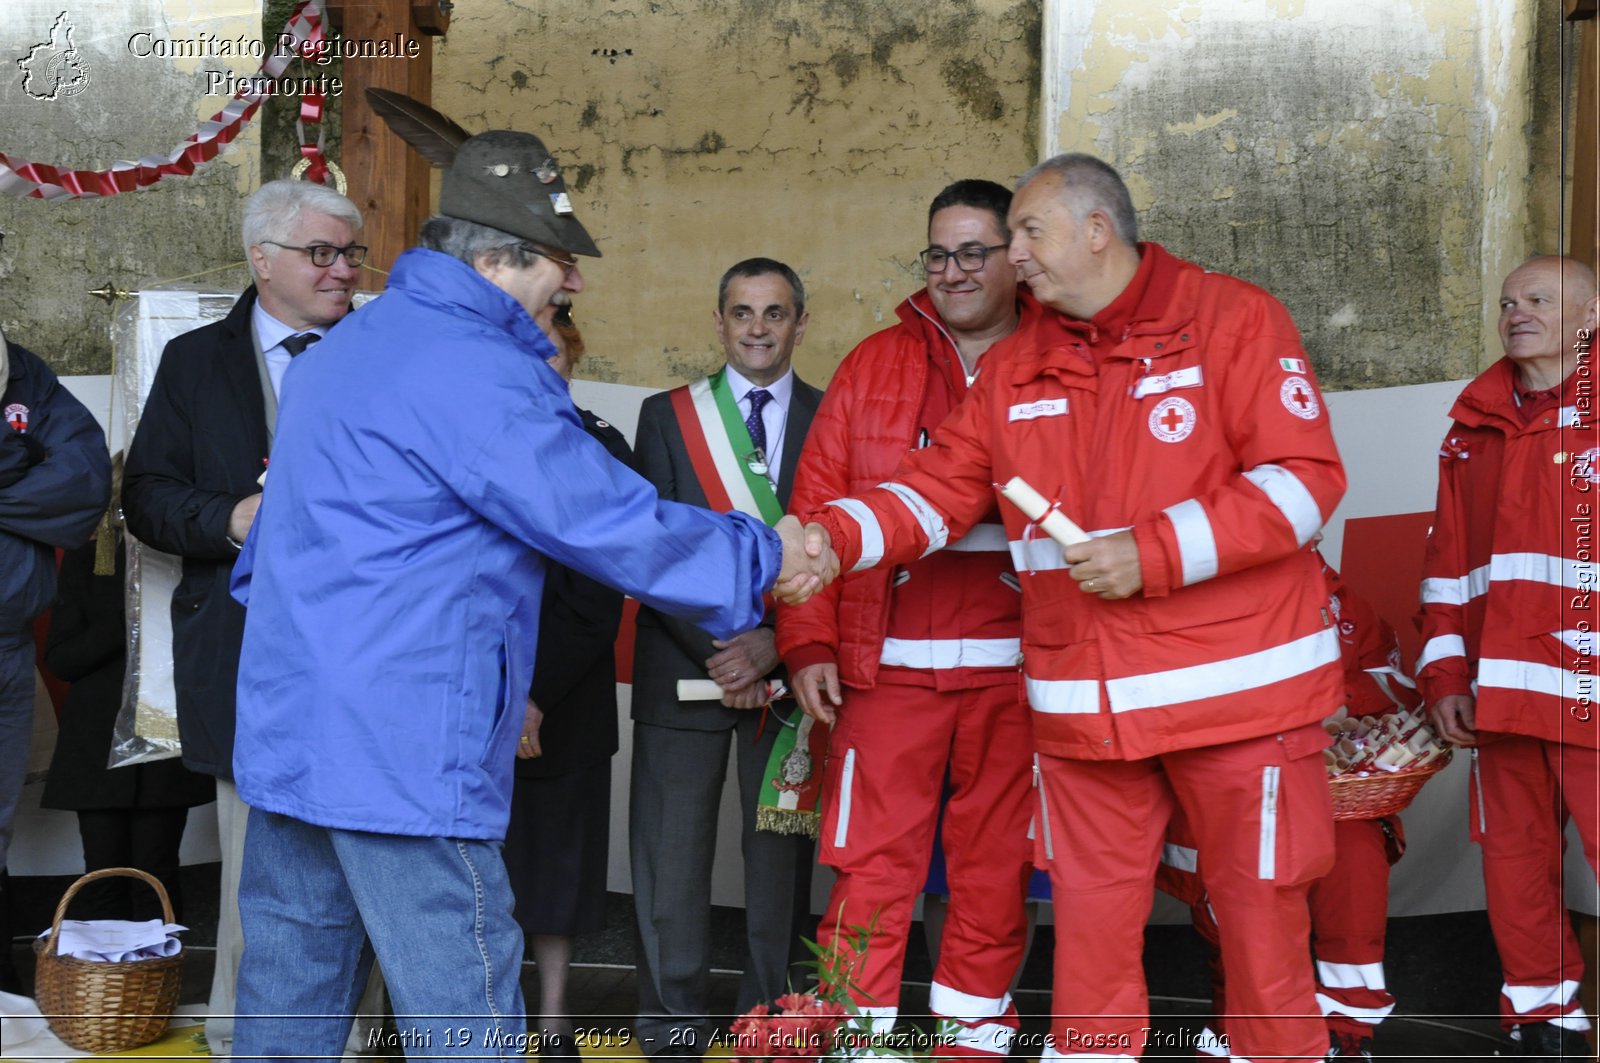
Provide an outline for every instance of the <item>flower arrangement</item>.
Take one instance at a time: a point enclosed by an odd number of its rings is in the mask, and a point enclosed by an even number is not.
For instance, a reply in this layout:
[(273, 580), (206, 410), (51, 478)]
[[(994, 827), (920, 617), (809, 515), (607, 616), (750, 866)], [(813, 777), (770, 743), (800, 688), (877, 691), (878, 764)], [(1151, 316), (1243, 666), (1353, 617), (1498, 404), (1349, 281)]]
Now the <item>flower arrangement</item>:
[(850, 1015), (845, 1006), (836, 1000), (820, 998), (815, 992), (785, 994), (777, 998), (771, 1006), (759, 1004), (733, 1022), (731, 1029), (734, 1041), (734, 1059), (740, 1063), (761, 1063), (789, 1059), (818, 1060), (834, 1051)]
[(771, 1005), (759, 1004), (731, 1024), (734, 1063), (793, 1063), (797, 1061), (840, 1061), (851, 1055), (895, 1056), (910, 1060), (917, 1058), (909, 1049), (910, 1038), (875, 1033), (870, 1015), (863, 1015), (851, 995), (857, 989), (856, 974), (864, 960), (877, 922), (875, 916), (870, 927), (850, 926), (847, 932), (836, 932), (833, 943), (825, 948), (810, 940), (803, 942), (816, 958), (807, 965), (816, 969), (816, 989), (779, 996)]

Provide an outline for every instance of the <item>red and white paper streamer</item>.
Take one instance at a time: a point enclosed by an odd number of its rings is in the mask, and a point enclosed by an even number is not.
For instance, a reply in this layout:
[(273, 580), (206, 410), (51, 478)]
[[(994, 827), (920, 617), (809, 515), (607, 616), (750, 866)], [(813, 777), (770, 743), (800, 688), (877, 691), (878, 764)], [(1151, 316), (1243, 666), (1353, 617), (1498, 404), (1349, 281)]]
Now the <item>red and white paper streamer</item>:
[[(192, 175), (200, 164), (211, 161), (247, 124), (269, 93), (265, 90), (279, 79), (295, 57), (317, 55), (325, 36), (326, 21), (322, 0), (304, 0), (295, 9), (275, 41), (291, 38), (292, 47), (272, 46), (256, 77), (245, 79), (229, 103), (166, 156), (149, 155), (136, 162), (120, 162), (103, 171), (69, 170), (45, 164), (17, 160), (0, 152), (0, 193), (48, 200), (107, 196), (147, 187), (171, 175)], [(302, 97), (301, 119), (314, 122), (320, 119), (324, 102), (321, 93)], [(310, 178), (319, 182), (325, 172), (319, 144), (301, 146), (302, 154), (311, 159)]]

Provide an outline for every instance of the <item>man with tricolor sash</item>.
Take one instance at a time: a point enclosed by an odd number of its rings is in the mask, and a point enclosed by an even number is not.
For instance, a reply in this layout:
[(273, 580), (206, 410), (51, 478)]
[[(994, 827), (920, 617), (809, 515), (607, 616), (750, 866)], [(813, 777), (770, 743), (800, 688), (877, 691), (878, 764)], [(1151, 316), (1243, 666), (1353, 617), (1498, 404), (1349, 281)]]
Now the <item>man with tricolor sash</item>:
[[(640, 1004), (637, 1030), (646, 1055), (703, 1055), (711, 1032), (707, 996), (709, 901), (719, 805), (732, 741), (739, 779), (747, 946), (737, 1007), (740, 1012), (785, 992), (798, 931), (809, 914), (810, 844), (805, 836), (757, 829), (758, 792), (778, 774), (767, 767), (780, 736), (792, 747), (796, 732), (768, 702), (779, 667), (770, 611), (761, 625), (722, 641), (692, 623), (642, 608), (635, 642), (630, 847), (636, 915)], [(722, 278), (714, 321), (727, 360), (723, 368), (705, 378), (644, 400), (635, 448), (639, 472), (667, 499), (776, 522), (784, 512), (802, 444), (822, 394), (793, 375), (790, 362), (807, 324), (803, 284), (791, 268), (770, 258), (752, 258), (732, 266)], [(709, 679), (724, 690), (720, 701), (680, 701), (678, 681)], [(769, 817), (809, 793), (804, 781), (779, 779), (786, 792), (768, 811)]]

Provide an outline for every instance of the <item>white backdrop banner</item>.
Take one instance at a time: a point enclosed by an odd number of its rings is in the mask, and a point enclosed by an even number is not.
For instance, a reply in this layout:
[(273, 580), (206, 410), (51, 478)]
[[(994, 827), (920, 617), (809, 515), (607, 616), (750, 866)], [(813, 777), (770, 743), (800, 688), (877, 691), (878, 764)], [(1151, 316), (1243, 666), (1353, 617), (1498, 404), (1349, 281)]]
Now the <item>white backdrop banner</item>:
[[(1448, 425), (1448, 408), (1465, 381), (1329, 394), (1328, 407), (1349, 480), (1349, 490), (1326, 530), (1322, 551), (1398, 630), (1414, 655), (1416, 635), (1413, 623), (1423, 541), (1433, 506), (1438, 445)], [(1420, 915), (1482, 908), (1481, 858), (1466, 834), (1466, 784), (1471, 759), (1464, 751), (1421, 794), (1404, 816), (1409, 849), (1392, 876), (1391, 911), (1393, 915)], [(74, 830), (71, 816), (33, 812), (22, 817), (10, 859), (17, 874), (66, 874), (81, 869), (75, 837), (66, 845), (61, 833)], [(630, 753), (629, 686), (619, 687), (622, 747), (614, 767), (609, 888), (629, 893), (626, 817)], [(577, 380), (574, 399), (634, 437), (639, 406), (652, 389)], [(730, 785), (724, 795), (713, 902), (738, 906), (741, 882), (735, 793)], [(1567, 847), (1569, 902), (1580, 910), (1600, 911), (1595, 880), (1574, 841)], [(214, 825), (207, 823), (209, 807), (191, 816), (191, 838), (186, 840), (185, 859), (215, 859)], [(103, 377), (67, 378), (67, 385), (105, 418), (108, 379)], [(1186, 921), (1186, 915), (1174, 905), (1157, 904), (1158, 921)], [(815, 887), (818, 911), (829, 881), (820, 873)]]

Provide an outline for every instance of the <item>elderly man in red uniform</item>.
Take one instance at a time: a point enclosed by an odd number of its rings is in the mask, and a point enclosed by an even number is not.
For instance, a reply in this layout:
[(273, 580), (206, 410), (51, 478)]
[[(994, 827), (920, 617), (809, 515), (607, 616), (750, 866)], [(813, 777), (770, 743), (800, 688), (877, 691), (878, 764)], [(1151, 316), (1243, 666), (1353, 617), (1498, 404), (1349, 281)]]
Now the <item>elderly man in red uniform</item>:
[(1544, 1058), (1589, 1054), (1583, 1034), (1590, 1026), (1576, 995), (1585, 965), (1562, 898), (1562, 826), (1569, 815), (1576, 822), (1592, 869), (1600, 846), (1600, 719), (1596, 719), (1596, 580), (1593, 532), (1600, 466), (1590, 345), (1597, 325), (1596, 275), (1577, 260), (1546, 256), (1532, 259), (1505, 278), (1500, 299), (1499, 332), (1506, 355), (1464, 388), (1451, 413), (1454, 422), (1441, 447), (1437, 510), (1427, 550), (1422, 588), (1424, 646), (1416, 672), (1438, 733), (1474, 750), (1470, 820), (1472, 836), (1482, 847), (1489, 919), (1504, 970), (1500, 1012), (1522, 1055)]
[[(1008, 990), (1026, 948), (1025, 885), (1031, 863), (1029, 825), (1032, 741), (1026, 706), (1019, 695), (1020, 601), (1004, 528), (992, 507), (964, 536), (933, 557), (855, 574), (802, 606), (779, 610), (778, 643), (801, 704), (813, 718), (832, 724), (820, 859), (838, 872), (818, 934), (819, 943), (843, 948), (838, 929), (871, 925), (874, 931), (852, 989), (857, 1004), (882, 1029), (894, 1024), (911, 914), (924, 880), (947, 773), (951, 794), (943, 825), (952, 901), (928, 1004), (933, 1013), (951, 1021), (945, 1055), (1005, 1056), (1019, 1023)], [(1021, 322), (1030, 327), (1041, 308), (1018, 287), (1016, 269), (1007, 261), (1009, 190), (988, 180), (962, 180), (942, 189), (929, 208), (926, 285), (898, 306), (900, 322), (867, 338), (842, 362), (822, 400), (796, 474), (791, 510), (805, 513), (851, 491), (865, 491), (889, 477), (907, 452), (923, 446), (985, 368), (1003, 356)]]
[(1328, 1047), (1307, 956), (1307, 888), (1333, 861), (1331, 808), (1320, 750), (1328, 740), (1319, 723), (1343, 698), (1339, 643), (1310, 541), (1342, 496), (1345, 480), (1321, 399), (1292, 320), (1279, 302), (1257, 287), (1177, 259), (1156, 244), (1138, 243), (1132, 201), (1117, 171), (1091, 156), (1072, 154), (1049, 159), (1024, 176), (1010, 210), (1011, 256), (1035, 296), (1051, 309), (1007, 359), (987, 366), (966, 402), (886, 484), (817, 513), (846, 570), (906, 562), (961, 538), (994, 506), (994, 485), (1020, 476), (1093, 536), (1062, 550), (1002, 506), (1023, 595), (1023, 675), (1043, 774), (1037, 845), (1050, 862), (1056, 930), (1052, 1040), (1043, 1059), (1131, 1060), (1140, 1056), (1148, 1027), (1141, 945), (1167, 822), (1181, 806), (1196, 834), (1230, 979), (1229, 1033), (1234, 1054), (1258, 1061), (1322, 1056)]

